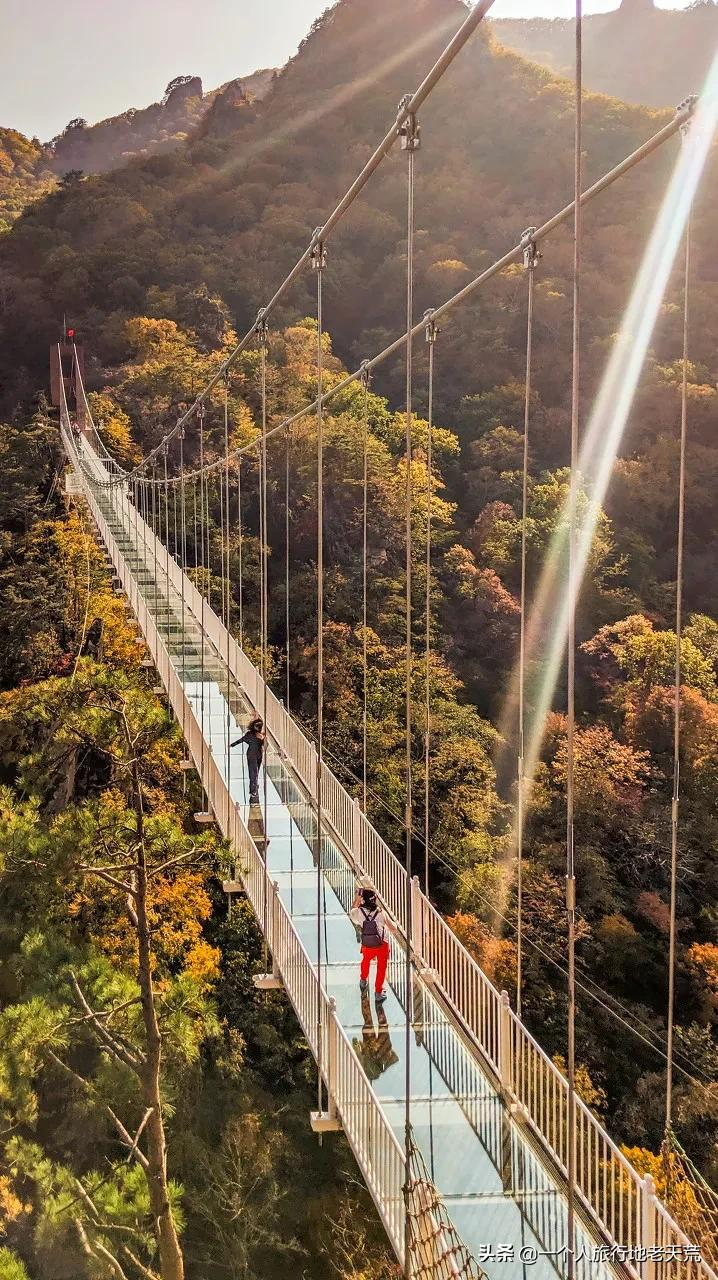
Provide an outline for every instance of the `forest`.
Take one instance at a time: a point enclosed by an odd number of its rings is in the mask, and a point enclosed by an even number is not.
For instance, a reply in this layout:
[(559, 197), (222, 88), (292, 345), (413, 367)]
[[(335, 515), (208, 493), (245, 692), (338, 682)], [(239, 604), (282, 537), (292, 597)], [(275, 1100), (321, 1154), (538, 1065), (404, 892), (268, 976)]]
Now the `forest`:
[[(184, 145), (96, 177), (74, 176), (28, 208), (0, 240), (0, 598), (0, 842), (3, 921), (0, 927), (0, 1196), (7, 1246), (0, 1254), (2, 1280), (96, 1276), (157, 1274), (158, 1251), (182, 1248), (187, 1276), (324, 1275), (377, 1280), (394, 1273), (380, 1229), (342, 1139), (317, 1147), (307, 1128), (312, 1072), (288, 1004), (253, 991), (260, 939), (246, 906), (228, 916), (221, 887), (228, 850), (193, 824), (197, 784), (179, 770), (182, 740), (141, 666), (130, 621), (109, 580), (81, 509), (63, 499), (59, 434), (45, 397), (47, 352), (65, 311), (85, 343), (91, 410), (107, 448), (126, 465), (154, 447), (235, 345), (388, 126), (404, 88), (418, 82), (462, 17), (455, 0), (343, 0), (323, 16), (262, 101), (218, 97)], [(583, 1098), (661, 1191), (667, 997), (678, 449), (682, 371), (682, 274), (677, 270), (666, 297), (597, 528), (578, 610), (576, 828), (578, 895), (578, 1048)], [(510, 855), (517, 739), (505, 710), (518, 650), (526, 303), (523, 269), (510, 267), (446, 322), (437, 338), (432, 471), (427, 466), (426, 352), (417, 348), (412, 486), (416, 563), (416, 828), (423, 831), (423, 545), (429, 513), (433, 530), (430, 875), (433, 900), (493, 981), (516, 999), (516, 873)], [(718, 810), (717, 274), (713, 235), (718, 173), (713, 150), (693, 218), (683, 674), (675, 1132), (708, 1183), (718, 1178)], [(398, 853), (402, 843), (404, 455), (400, 362), (375, 377), (368, 396), (368, 634), (361, 618), (363, 393), (359, 385), (336, 395), (325, 423), (325, 753), (355, 793), (361, 773), (362, 644), (369, 652), (368, 775), (371, 819)], [(417, 165), (417, 316), (455, 291), (571, 197), (572, 88), (480, 33), (426, 106)], [(269, 449), (269, 620), (273, 685), (310, 733), (316, 726), (316, 425), (309, 417)], [(331, 240), (325, 280), (325, 373), (330, 384), (403, 330), (405, 174), (397, 151)], [(561, 681), (548, 719), (523, 842), (524, 1020), (559, 1063), (566, 1046), (565, 910), (566, 689)], [(571, 238), (562, 230), (547, 240), (537, 273), (527, 541), (530, 595), (560, 522), (569, 487)], [(582, 415), (588, 414), (675, 156), (670, 143), (587, 210)], [(317, 389), (314, 282), (308, 271), (273, 317), (267, 352), (270, 426), (312, 401)], [(589, 94), (585, 122), (586, 181), (596, 178), (663, 125), (670, 115)], [(165, 1132), (145, 1139), (168, 1144), (166, 1239), (156, 1238), (151, 1172), (126, 1155), (143, 1120), (153, 1028), (142, 995), (150, 976), (163, 1053), (160, 1081)], [(255, 466), (249, 454), (245, 515), (230, 544), (233, 626), (239, 628), (238, 561), (243, 556), (243, 629), (250, 657), (259, 643), (259, 517)], [(252, 444), (261, 426), (257, 352), (244, 352), (233, 366), (227, 398), (233, 448)], [(105, 869), (136, 841), (142, 808), (146, 857), (145, 927)], [(208, 405), (208, 456), (224, 449), (221, 390)], [(286, 663), (286, 589), (290, 590), (291, 664)], [(377, 59), (377, 44), (403, 50), (401, 61)], [(197, 463), (197, 433), (187, 430), (186, 462)], [(216, 537), (208, 589), (222, 570)]]

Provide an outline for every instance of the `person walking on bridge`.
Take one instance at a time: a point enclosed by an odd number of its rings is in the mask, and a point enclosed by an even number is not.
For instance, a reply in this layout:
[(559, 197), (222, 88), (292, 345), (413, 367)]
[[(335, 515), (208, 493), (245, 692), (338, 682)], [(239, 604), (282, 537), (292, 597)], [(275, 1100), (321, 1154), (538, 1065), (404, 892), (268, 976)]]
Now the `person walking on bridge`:
[(249, 775), (250, 791), (249, 800), (251, 804), (259, 804), (259, 773), (262, 765), (265, 739), (263, 720), (256, 716), (250, 723), (247, 732), (229, 745), (234, 748), (243, 743), (247, 743), (247, 762)]
[(376, 961), (375, 987), (375, 1001), (378, 1006), (386, 1000), (384, 985), (390, 951), (388, 938), (390, 929), (378, 902), (376, 894), (372, 888), (359, 886), (357, 890), (350, 914), (351, 919), (360, 934), (361, 950), (360, 989), (363, 996), (368, 991), (371, 962)]

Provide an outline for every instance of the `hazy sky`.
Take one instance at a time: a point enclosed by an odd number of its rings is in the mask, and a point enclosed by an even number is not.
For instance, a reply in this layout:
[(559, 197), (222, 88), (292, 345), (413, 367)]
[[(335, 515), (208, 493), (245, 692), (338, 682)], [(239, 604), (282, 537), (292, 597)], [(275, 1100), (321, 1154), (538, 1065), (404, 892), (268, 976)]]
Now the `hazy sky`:
[[(199, 74), (208, 89), (264, 66), (280, 66), (292, 55), (314, 19), (326, 9), (329, 0), (0, 0), (0, 124), (49, 141), (72, 117), (81, 116), (93, 121), (159, 100), (168, 81), (178, 74)], [(574, 0), (497, 0), (492, 11), (494, 16), (567, 16), (574, 12)], [(603, 12), (617, 7), (618, 0), (585, 0), (585, 12)], [(690, 0), (658, 0), (665, 8), (684, 8)]]

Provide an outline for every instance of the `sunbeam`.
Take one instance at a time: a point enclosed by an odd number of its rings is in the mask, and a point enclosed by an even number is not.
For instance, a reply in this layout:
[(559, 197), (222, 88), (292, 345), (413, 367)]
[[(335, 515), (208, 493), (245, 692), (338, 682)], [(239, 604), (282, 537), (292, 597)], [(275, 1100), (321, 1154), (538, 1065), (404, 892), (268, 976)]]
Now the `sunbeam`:
[[(651, 339), (700, 179), (718, 126), (718, 58), (717, 54), (686, 135), (641, 265), (592, 411), (579, 455), (578, 474), (555, 531), (527, 622), (527, 655), (543, 671), (530, 720), (524, 766), (527, 790), (533, 779), (545, 731), (546, 717), (553, 699), (566, 649), (570, 612), (575, 602), (568, 593), (566, 566), (572, 509), (576, 514), (579, 527), (575, 597), (580, 594), (601, 510)], [(515, 670), (501, 720), (502, 738), (513, 738), (511, 720), (516, 702), (517, 674)], [(551, 627), (547, 655), (540, 655), (539, 647)], [(514, 831), (513, 856), (517, 849)]]

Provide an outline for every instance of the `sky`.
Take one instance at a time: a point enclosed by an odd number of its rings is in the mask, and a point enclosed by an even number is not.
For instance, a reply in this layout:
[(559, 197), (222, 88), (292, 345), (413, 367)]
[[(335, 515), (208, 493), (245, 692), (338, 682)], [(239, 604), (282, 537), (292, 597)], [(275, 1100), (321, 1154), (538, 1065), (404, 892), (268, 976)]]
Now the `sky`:
[[(80, 115), (91, 122), (160, 100), (166, 84), (179, 74), (200, 75), (207, 89), (262, 67), (283, 65), (295, 52), (314, 19), (326, 9), (329, 0), (0, 0), (0, 124), (47, 141), (61, 131), (69, 120)], [(497, 0), (491, 12), (495, 17), (570, 16), (574, 11), (574, 0)], [(617, 7), (618, 0), (584, 0), (585, 13), (604, 12)], [(690, 0), (658, 0), (663, 8), (685, 8)]]

